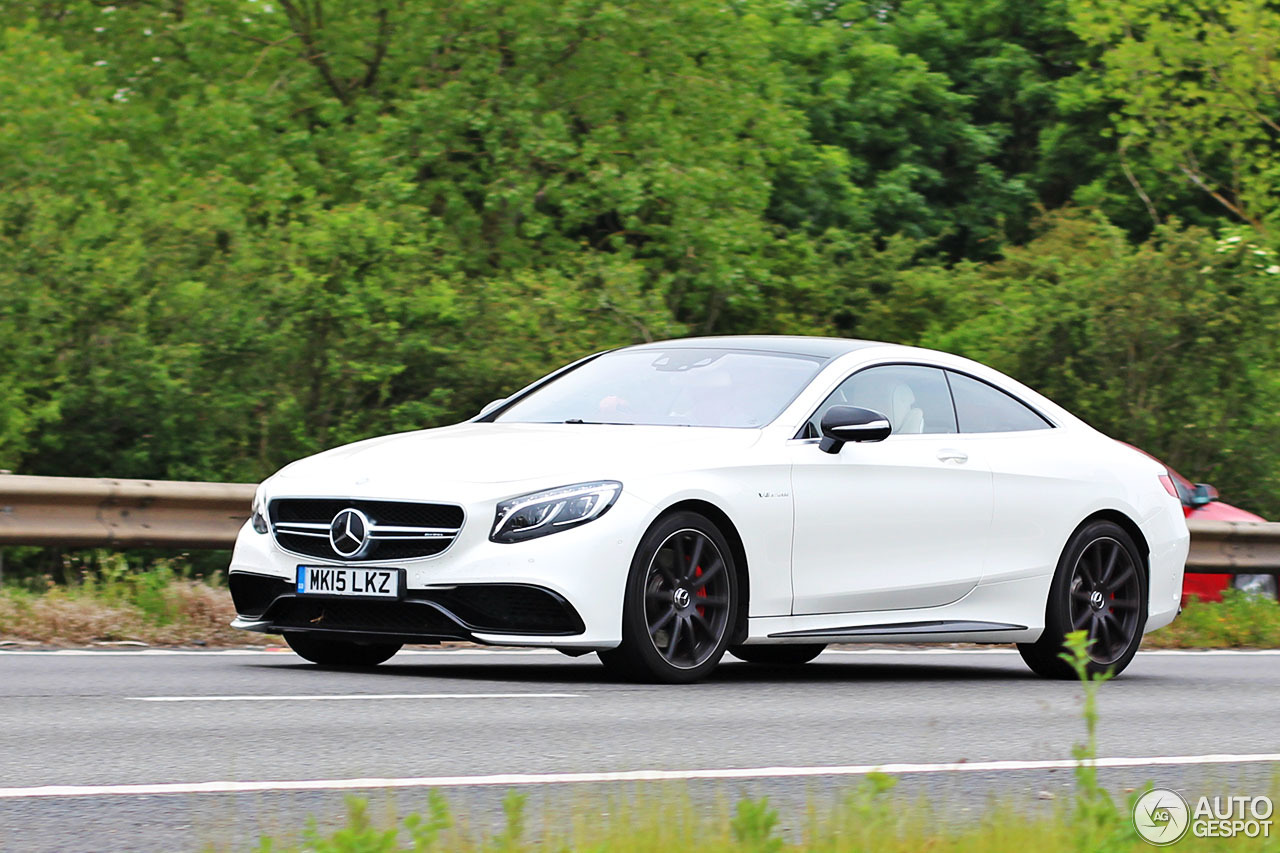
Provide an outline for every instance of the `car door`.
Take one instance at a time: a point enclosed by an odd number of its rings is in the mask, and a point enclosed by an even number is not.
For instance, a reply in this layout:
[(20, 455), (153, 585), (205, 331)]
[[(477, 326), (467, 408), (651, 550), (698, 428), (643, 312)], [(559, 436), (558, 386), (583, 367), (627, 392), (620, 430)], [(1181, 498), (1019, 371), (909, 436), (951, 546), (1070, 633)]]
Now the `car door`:
[[(992, 512), (992, 473), (985, 462), (957, 431), (956, 418), (944, 371), (934, 366), (897, 364), (868, 367), (849, 376), (812, 415), (805, 437), (791, 441), (794, 524), (792, 572), (793, 613), (797, 615), (932, 607), (947, 604), (967, 594), (982, 578)], [(820, 450), (817, 440), (820, 418), (832, 405), (854, 405), (882, 412), (889, 419), (893, 433), (882, 442), (848, 443), (835, 455)]]

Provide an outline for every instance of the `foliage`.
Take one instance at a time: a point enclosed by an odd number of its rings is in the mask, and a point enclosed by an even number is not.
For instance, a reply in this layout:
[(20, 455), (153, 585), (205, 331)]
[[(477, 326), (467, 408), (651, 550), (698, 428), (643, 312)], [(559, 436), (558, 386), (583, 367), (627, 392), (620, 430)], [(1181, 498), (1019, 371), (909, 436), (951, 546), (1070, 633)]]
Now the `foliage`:
[(734, 840), (745, 850), (751, 853), (778, 853), (782, 850), (784, 842), (775, 835), (779, 819), (778, 811), (770, 807), (767, 796), (757, 801), (745, 797), (737, 803), (734, 816), (730, 824)]
[(1120, 103), (1115, 129), (1123, 144), (1166, 175), (1192, 184), (1233, 216), (1264, 232), (1280, 224), (1280, 160), (1276, 159), (1280, 135), (1280, 77), (1275, 72), (1280, 46), (1280, 14), (1273, 5), (1253, 0), (1228, 0), (1205, 7), (1166, 0), (1115, 3), (1096, 0), (1073, 0), (1072, 28), (1083, 39), (1102, 48), (1100, 84)]
[(235, 613), (225, 587), (219, 585), (220, 576), (204, 577), (194, 573), (185, 562), (161, 559), (139, 568), (119, 553), (100, 551), (87, 555), (88, 559), (64, 558), (59, 584), (50, 575), (36, 576), (0, 588), (0, 639), (27, 644), (81, 646), (102, 642), (124, 642), (152, 644), (213, 646), (246, 644), (246, 635), (229, 627)]
[(1072, 753), (1077, 762), (1074, 770), (1076, 782), (1074, 833), (1078, 850), (1085, 853), (1123, 849), (1132, 836), (1132, 829), (1125, 824), (1108, 792), (1100, 785), (1094, 763), (1097, 758), (1098, 693), (1101, 685), (1113, 676), (1111, 671), (1090, 675), (1088, 668), (1090, 661), (1088, 650), (1093, 641), (1088, 638), (1088, 631), (1081, 630), (1068, 633), (1065, 638), (1064, 651), (1058, 656), (1070, 665), (1080, 682), (1083, 693), (1082, 715), (1086, 730), (1086, 741), (1073, 746)]
[(863, 4), (835, 4), (816, 10), (808, 4), (796, 4), (777, 15), (773, 37), (774, 53), (787, 73), (789, 102), (803, 110), (812, 145), (780, 165), (775, 177), (770, 217), (787, 226), (817, 233), (833, 228), (859, 233), (900, 234), (917, 240), (934, 242), (954, 255), (989, 257), (998, 249), (1004, 217), (1025, 221), (1033, 198), (1020, 179), (1004, 174), (998, 165), (998, 135), (974, 123), (975, 99), (957, 89), (955, 81), (931, 67), (926, 54), (906, 53), (894, 41), (928, 12), (913, 8), (892, 12), (884, 27), (867, 25)]
[(1193, 596), (1176, 620), (1170, 625), (1146, 636), (1143, 645), (1168, 648), (1246, 648), (1272, 649), (1280, 647), (1280, 605), (1273, 599), (1232, 589), (1223, 590), (1223, 601), (1206, 603)]
[[(407, 828), (434, 820), (439, 832), (427, 835), (399, 829), (391, 819), (379, 823), (369, 816), (366, 801), (349, 797), (347, 822), (324, 830), (313, 824), (298, 842), (269, 836), (259, 839), (257, 853), (411, 853), (556, 850), (566, 853), (684, 853), (754, 853), (758, 851), (834, 853), (914, 853), (925, 850), (947, 853), (1002, 853), (1032, 849), (1053, 853), (1149, 850), (1123, 814), (1115, 813), (1114, 832), (1095, 847), (1081, 848), (1075, 809), (1057, 808), (1032, 811), (996, 801), (971, 819), (944, 818), (934, 804), (885, 796), (885, 785), (867, 780), (844, 791), (831, 802), (811, 797), (807, 821), (771, 808), (765, 800), (738, 799), (731, 813), (712, 809), (696, 815), (690, 804), (691, 791), (682, 788), (640, 789), (634, 795), (615, 798), (579, 797), (568, 813), (548, 812), (541, 834), (509, 844), (499, 839), (511, 838), (511, 824), (503, 823), (495, 833), (467, 828), (487, 825), (486, 815), (470, 815), (450, 807), (438, 792), (429, 793), (429, 819), (411, 815), (400, 823)], [(1252, 852), (1273, 849), (1273, 840), (1262, 838), (1201, 838), (1189, 835), (1179, 843), (1179, 850)], [(224, 849), (240, 849), (233, 842)]]

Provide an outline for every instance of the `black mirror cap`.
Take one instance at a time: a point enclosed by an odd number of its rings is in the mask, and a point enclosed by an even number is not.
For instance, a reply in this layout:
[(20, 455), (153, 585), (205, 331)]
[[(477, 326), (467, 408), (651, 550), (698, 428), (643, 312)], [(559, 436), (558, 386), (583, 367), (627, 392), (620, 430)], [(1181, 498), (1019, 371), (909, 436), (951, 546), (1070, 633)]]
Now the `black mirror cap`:
[(827, 410), (821, 421), (820, 428), (823, 438), (819, 446), (826, 453), (839, 453), (845, 442), (875, 442), (885, 440), (891, 433), (891, 426), (887, 416), (879, 411), (858, 407), (836, 405)]
[(1217, 490), (1214, 486), (1203, 483), (1199, 483), (1194, 485), (1192, 493), (1189, 500), (1190, 505), (1194, 507), (1198, 507), (1206, 505), (1219, 499), (1219, 494)]

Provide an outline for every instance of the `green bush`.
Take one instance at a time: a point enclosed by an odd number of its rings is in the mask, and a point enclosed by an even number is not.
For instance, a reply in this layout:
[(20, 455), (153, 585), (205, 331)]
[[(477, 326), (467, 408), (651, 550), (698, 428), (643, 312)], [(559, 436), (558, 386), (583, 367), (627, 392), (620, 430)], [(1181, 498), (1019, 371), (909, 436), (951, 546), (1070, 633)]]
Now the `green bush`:
[(1171, 625), (1149, 634), (1144, 640), (1144, 646), (1159, 648), (1252, 648), (1272, 649), (1280, 647), (1280, 605), (1273, 599), (1232, 589), (1223, 590), (1222, 601), (1207, 603), (1193, 597)]

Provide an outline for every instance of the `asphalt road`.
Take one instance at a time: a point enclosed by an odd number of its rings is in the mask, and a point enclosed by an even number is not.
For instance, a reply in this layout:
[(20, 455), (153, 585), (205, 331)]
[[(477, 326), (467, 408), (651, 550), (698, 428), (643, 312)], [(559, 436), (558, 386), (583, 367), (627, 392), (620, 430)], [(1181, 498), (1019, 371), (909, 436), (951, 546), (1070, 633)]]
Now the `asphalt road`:
[[(546, 652), (422, 651), (404, 653), (372, 672), (324, 671), (285, 652), (0, 652), (0, 851), (248, 849), (262, 832), (291, 835), (314, 813), (324, 823), (338, 820), (349, 788), (404, 811), (419, 807), (430, 787), (444, 788), (451, 802), (485, 823), (508, 788), (527, 788), (544, 807), (558, 798), (634, 785), (640, 771), (661, 771), (699, 797), (766, 794), (785, 807), (854, 787), (870, 765), (897, 765), (901, 795), (933, 797), (954, 815), (979, 811), (992, 794), (1032, 808), (1070, 793), (1070, 747), (1083, 737), (1080, 686), (1035, 679), (1013, 651), (829, 651), (809, 665), (781, 670), (727, 662), (708, 683), (684, 688), (610, 682), (592, 655), (577, 660)], [(1264, 755), (1280, 752), (1280, 653), (1155, 653), (1141, 653), (1123, 678), (1102, 687), (1099, 757), (1130, 760), (1102, 772), (1103, 781), (1116, 791), (1153, 781), (1190, 795), (1271, 792), (1275, 763)], [(201, 784), (227, 782), (208, 792)]]

